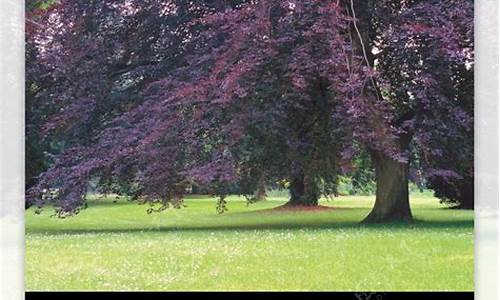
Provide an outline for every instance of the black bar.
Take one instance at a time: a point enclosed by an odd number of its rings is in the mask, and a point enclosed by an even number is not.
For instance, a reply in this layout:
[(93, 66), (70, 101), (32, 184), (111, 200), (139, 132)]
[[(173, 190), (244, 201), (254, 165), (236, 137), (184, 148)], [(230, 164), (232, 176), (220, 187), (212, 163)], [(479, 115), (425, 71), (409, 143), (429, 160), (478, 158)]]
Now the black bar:
[(408, 297), (418, 297), (415, 299), (423, 299), (428, 300), (437, 299), (464, 300), (474, 299), (474, 292), (373, 292), (280, 292), (273, 292), (269, 291), (263, 292), (234, 292), (229, 292), (26, 292), (26, 299), (30, 300), (43, 299), (88, 299), (92, 300), (101, 299), (139, 299), (143, 300), (156, 299), (166, 299), (186, 297), (202, 297), (213, 296), (219, 299), (239, 299), (247, 297), (255, 299), (255, 297), (270, 297), (268, 298), (295, 296), (303, 296), (308, 298), (331, 299), (370, 300), (402, 300)]

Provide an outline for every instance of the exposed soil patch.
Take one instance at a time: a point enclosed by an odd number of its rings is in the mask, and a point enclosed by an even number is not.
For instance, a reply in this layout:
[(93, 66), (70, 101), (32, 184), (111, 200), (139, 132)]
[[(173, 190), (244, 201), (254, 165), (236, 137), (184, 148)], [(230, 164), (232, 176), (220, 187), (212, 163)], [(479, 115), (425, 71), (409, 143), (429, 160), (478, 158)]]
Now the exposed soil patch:
[(293, 205), (295, 206), (287, 205), (282, 205), (280, 206), (268, 209), (263, 210), (259, 211), (263, 213), (284, 212), (318, 212), (325, 211), (341, 209), (336, 207), (324, 206), (320, 205), (316, 206), (309, 206)]

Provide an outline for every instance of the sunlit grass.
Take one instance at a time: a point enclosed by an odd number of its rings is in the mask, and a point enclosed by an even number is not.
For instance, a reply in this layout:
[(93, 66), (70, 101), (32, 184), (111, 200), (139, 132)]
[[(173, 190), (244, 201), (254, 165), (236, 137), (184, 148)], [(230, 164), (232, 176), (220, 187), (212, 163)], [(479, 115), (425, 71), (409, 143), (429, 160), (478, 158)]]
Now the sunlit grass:
[(215, 211), (215, 200), (202, 196), (188, 198), (184, 209), (170, 209), (161, 213), (146, 214), (146, 207), (120, 199), (114, 204), (114, 198), (90, 201), (89, 208), (74, 217), (63, 219), (51, 217), (52, 211), (48, 208), (40, 215), (35, 215), (31, 209), (26, 212), (26, 290), (473, 290), (473, 211), (446, 209), (436, 199), (426, 193), (412, 195), (412, 208), (416, 220), (413, 224), (359, 225), (373, 203), (373, 197), (342, 197), (320, 203), (337, 209), (314, 212), (278, 212), (265, 210), (285, 203), (285, 198), (271, 198), (267, 201), (247, 206), (243, 198), (229, 197), (228, 212), (220, 215)]

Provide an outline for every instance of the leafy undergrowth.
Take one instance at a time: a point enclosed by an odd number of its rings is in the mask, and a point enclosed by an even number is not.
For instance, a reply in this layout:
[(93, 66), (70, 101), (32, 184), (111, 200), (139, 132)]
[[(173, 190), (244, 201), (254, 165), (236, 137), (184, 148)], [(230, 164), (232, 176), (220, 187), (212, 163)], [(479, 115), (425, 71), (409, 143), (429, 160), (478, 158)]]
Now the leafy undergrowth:
[(446, 209), (428, 194), (415, 194), (412, 198), (412, 208), (416, 221), (410, 224), (363, 225), (358, 224), (368, 212), (373, 202), (372, 197), (343, 197), (328, 201), (321, 201), (321, 205), (336, 208), (310, 211), (288, 211), (274, 208), (284, 205), (286, 198), (274, 198), (248, 206), (242, 198), (230, 197), (228, 205), (229, 211), (221, 215), (216, 214), (215, 200), (200, 195), (186, 200), (186, 209), (170, 209), (160, 213), (146, 214), (147, 207), (131, 203), (124, 199), (91, 200), (88, 208), (75, 217), (59, 219), (50, 216), (53, 212), (48, 208), (40, 215), (34, 215), (32, 208), (26, 212), (26, 290), (357, 290), (473, 290), (473, 211)]

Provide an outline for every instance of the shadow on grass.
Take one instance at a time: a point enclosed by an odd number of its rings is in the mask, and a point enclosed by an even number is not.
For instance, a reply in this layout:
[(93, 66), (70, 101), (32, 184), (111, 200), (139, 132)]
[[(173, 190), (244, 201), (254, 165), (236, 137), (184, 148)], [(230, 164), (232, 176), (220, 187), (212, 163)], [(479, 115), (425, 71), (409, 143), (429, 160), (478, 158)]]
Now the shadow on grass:
[[(114, 207), (124, 205), (136, 205), (140, 207), (150, 207), (150, 203), (140, 203), (136, 200), (132, 200), (125, 198), (119, 198), (111, 200), (110, 198), (104, 198), (100, 199), (93, 199), (87, 200), (88, 208), (105, 207)], [(191, 196), (190, 198), (186, 199), (184, 204), (188, 206), (194, 204), (191, 202), (196, 201), (198, 205), (200, 203), (213, 203), (215, 208), (217, 198), (204, 198), (201, 196)], [(286, 201), (281, 200), (269, 200), (264, 204), (277, 205), (286, 203)], [(246, 200), (242, 199), (233, 199), (228, 203), (233, 204), (235, 201), (239, 204), (247, 204)], [(251, 205), (248, 207), (252, 207)]]
[(214, 232), (237, 231), (255, 231), (264, 230), (271, 231), (294, 230), (334, 230), (349, 229), (372, 230), (381, 230), (396, 231), (401, 230), (424, 229), (438, 230), (443, 229), (469, 229), (473, 230), (474, 224), (474, 220), (455, 220), (445, 221), (415, 220), (412, 222), (398, 222), (379, 224), (362, 224), (358, 222), (324, 222), (319, 223), (307, 222), (303, 223), (285, 222), (238, 224), (202, 225), (170, 226), (148, 227), (122, 228), (88, 228), (84, 229), (78, 228), (57, 228), (59, 229), (38, 227), (35, 229), (27, 229), (25, 233), (32, 234), (38, 234), (42, 233), (52, 235), (76, 234), (123, 233), (182, 232)]

